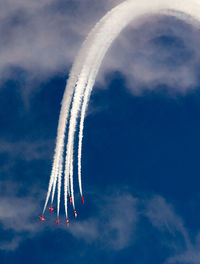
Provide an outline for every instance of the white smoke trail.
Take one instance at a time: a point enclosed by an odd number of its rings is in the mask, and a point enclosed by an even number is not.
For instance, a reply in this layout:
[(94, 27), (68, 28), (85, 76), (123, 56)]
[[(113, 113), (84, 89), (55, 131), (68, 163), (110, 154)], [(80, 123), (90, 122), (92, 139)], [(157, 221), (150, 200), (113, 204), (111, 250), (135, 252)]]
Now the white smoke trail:
[(73, 154), (71, 157), (70, 172), (70, 184), (71, 188), (69, 188), (71, 194), (73, 209), (75, 209), (75, 207), (74, 194), (73, 179)]
[(47, 195), (43, 210), (43, 214), (42, 212), (43, 216), (46, 209), (48, 201), (50, 196), (52, 185), (53, 183), (55, 170), (53, 166), (52, 170), (49, 183)]
[(83, 197), (82, 185), (81, 174), (81, 167), (82, 151), (82, 147), (83, 133), (85, 116), (89, 100), (95, 80), (97, 73), (102, 61), (102, 59), (104, 56), (104, 49), (100, 49), (97, 55), (96, 60), (96, 67), (92, 67), (85, 90), (83, 98), (83, 102), (81, 112), (80, 124), (79, 129), (79, 133), (78, 152), (78, 176), (79, 188), (81, 196)]
[[(97, 61), (98, 66), (96, 65), (97, 66), (96, 73), (91, 74), (89, 78), (90, 79), (91, 77), (91, 83), (88, 83), (87, 87), (85, 91), (83, 103), (81, 113), (80, 125), (79, 136), (78, 153), (78, 173), (79, 187), (81, 196), (83, 196), (82, 191), (81, 173), (81, 168), (82, 150), (82, 143), (83, 135), (84, 123), (85, 115), (87, 107), (92, 89), (94, 82), (94, 78), (96, 78), (96, 74), (98, 73), (98, 68), (100, 65), (97, 59), (96, 63)], [(184, 18), (182, 14), (180, 13), (175, 12), (176, 17), (177, 16), (179, 16), (182, 18)], [(169, 11), (169, 13), (173, 14), (174, 13)], [(193, 22), (195, 21), (192, 18)], [(94, 66), (93, 67), (94, 69)]]
[(52, 190), (51, 202), (51, 206), (53, 204), (54, 200), (55, 192), (58, 179), (58, 173), (56, 173), (54, 179)]
[[(81, 162), (82, 148), (82, 144), (83, 132), (84, 124), (85, 114), (89, 100), (92, 89), (96, 76), (96, 75), (98, 72), (99, 66), (100, 68), (102, 58), (99, 58), (100, 61), (98, 63), (98, 58), (96, 61), (96, 65), (92, 64), (92, 68), (96, 67), (96, 72), (94, 69), (94, 74), (93, 74), (88, 78), (90, 79), (91, 77), (91, 83), (88, 83), (87, 87), (85, 91), (83, 104), (81, 114), (80, 126), (79, 135), (78, 155), (78, 170), (79, 186), (81, 195), (82, 195), (82, 191), (81, 174)], [(169, 11), (168, 12), (169, 14), (181, 17), (182, 19), (186, 19), (186, 18), (182, 13), (178, 12), (180, 10), (175, 10), (175, 12)], [(194, 17), (192, 16), (191, 18), (187, 17), (187, 21), (188, 19), (192, 20), (190, 21), (196, 24), (196, 21), (194, 21)], [(169, 8), (171, 8), (175, 5), (173, 3), (171, 7), (169, 3), (168, 9)], [(184, 6), (181, 11), (186, 11), (186, 9)], [(190, 12), (190, 15), (194, 15), (194, 13), (191, 13), (191, 11)], [(191, 9), (187, 10), (187, 11), (192, 10)], [(165, 10), (164, 13), (167, 13)], [(97, 46), (100, 47), (100, 45)]]
[[(112, 10), (97, 24), (96, 28), (100, 27), (98, 33), (94, 37), (93, 42), (90, 48), (83, 68), (78, 81), (75, 92), (72, 104), (71, 114), (69, 126), (68, 141), (66, 154), (65, 171), (65, 177), (68, 178), (70, 163), (70, 158), (73, 152), (74, 138), (76, 127), (78, 114), (79, 112), (83, 94), (84, 94), (84, 90), (88, 79), (88, 75), (89, 75), (91, 71), (91, 67), (97, 68), (94, 72), (97, 74), (98, 70), (96, 65), (100, 65), (100, 63), (96, 62), (96, 57), (97, 59), (99, 53), (99, 49), (103, 46), (104, 48), (102, 56), (99, 58), (100, 62), (102, 61), (104, 56), (112, 42), (115, 38), (121, 31), (132, 19), (132, 9), (130, 13), (130, 2), (135, 8), (135, 3), (127, 1)], [(103, 26), (99, 27), (100, 23)], [(67, 191), (66, 189), (65, 196), (66, 196)], [(119, 17), (122, 16), (122, 19)]]
[[(89, 35), (82, 48), (76, 60), (72, 69), (70, 78), (67, 85), (66, 91), (64, 95), (59, 122), (58, 131), (57, 142), (52, 171), (45, 206), (46, 207), (55, 177), (55, 172), (59, 166), (63, 152), (65, 133), (66, 124), (68, 117), (73, 94), (74, 94), (69, 125), (68, 140), (66, 153), (65, 170), (65, 210), (67, 215), (67, 199), (68, 179), (70, 170), (74, 169), (69, 165), (72, 164), (71, 158), (73, 158), (74, 139), (77, 123), (77, 119), (82, 101), (85, 91), (85, 96), (83, 101), (81, 125), (79, 135), (79, 163), (81, 158), (80, 153), (82, 146), (82, 137), (85, 113), (89, 99), (95, 80), (97, 74), (102, 61), (108, 49), (114, 40), (127, 25), (134, 19), (146, 14), (157, 12), (167, 14), (166, 10), (171, 9), (176, 11), (176, 13), (169, 13), (184, 18), (180, 12), (186, 13), (199, 20), (200, 14), (200, 5), (198, 0), (154, 0), (150, 1), (142, 0), (127, 0), (110, 11), (102, 18)], [(73, 176), (69, 179), (71, 180), (71, 194), (73, 194)], [(100, 48), (102, 49), (101, 56), (98, 56)], [(81, 171), (81, 167), (79, 167), (79, 171)], [(82, 193), (82, 188), (79, 189)]]
[[(83, 44), (81, 49), (77, 57), (76, 58), (71, 70), (70, 74), (66, 87), (64, 95), (62, 100), (62, 104), (59, 118), (59, 122), (57, 131), (57, 135), (55, 152), (53, 160), (53, 165), (49, 183), (48, 191), (47, 193), (43, 211), (43, 215), (45, 211), (47, 204), (48, 203), (53, 184), (56, 177), (55, 171), (58, 171), (59, 169), (60, 160), (63, 155), (64, 145), (65, 136), (65, 132), (71, 104), (73, 95), (76, 85), (76, 83), (79, 77), (80, 73), (85, 61), (86, 56), (87, 58), (87, 53), (90, 48), (90, 43), (92, 43), (93, 39), (96, 34), (98, 30), (98, 27), (95, 27), (90, 33), (87, 38)], [(99, 24), (99, 28), (101, 26), (100, 22)]]
[[(78, 114), (82, 100), (82, 98), (84, 91), (88, 78), (88, 76), (91, 71), (91, 66), (95, 62), (99, 52), (99, 48), (98, 44), (102, 38), (105, 40), (103, 35), (101, 31), (103, 27), (106, 27), (109, 15), (110, 17), (114, 11), (114, 9), (108, 13), (96, 26), (94, 29), (94, 32), (97, 32), (95, 36), (93, 33), (94, 37), (92, 44), (87, 55), (87, 57), (83, 68), (78, 80), (73, 100), (72, 105), (70, 121), (69, 126), (68, 141), (66, 154), (65, 171), (65, 182), (69, 176), (70, 158), (73, 153), (74, 137), (76, 126)], [(101, 62), (103, 58), (107, 50), (107, 49), (112, 41), (112, 39), (108, 38), (108, 42), (106, 46), (103, 42), (104, 50), (104, 54), (100, 59)], [(66, 200), (67, 192), (66, 187), (65, 188), (65, 204), (67, 204)], [(111, 35), (112, 31), (111, 33), (112, 28), (110, 28), (109, 31), (109, 35)], [(74, 200), (72, 196), (72, 201), (74, 206)], [(116, 8), (119, 9), (119, 7)], [(66, 182), (65, 185), (66, 186)]]
[(69, 184), (68, 192), (70, 197), (71, 192), (72, 194), (71, 190), (70, 185), (71, 187), (71, 183), (70, 179), (72, 178), (73, 180), (73, 155), (71, 156), (70, 167), (70, 176), (68, 180), (69, 182), (68, 186)]
[(60, 207), (61, 191), (62, 175), (63, 159), (63, 157), (61, 157), (59, 169), (58, 180), (58, 185), (57, 190), (58, 188), (57, 195), (57, 218), (59, 218)]
[(89, 100), (92, 88), (91, 82), (88, 82), (85, 92), (84, 97), (81, 113), (80, 123), (79, 134), (78, 152), (78, 176), (79, 188), (81, 196), (83, 197), (82, 184), (81, 175), (82, 169), (81, 169), (82, 151), (82, 147), (83, 133), (84, 125), (85, 115)]
[(92, 36), (95, 32), (92, 35), (86, 39), (85, 43), (87, 43), (85, 46), (83, 43), (83, 46), (76, 59), (71, 70), (69, 77), (64, 94), (63, 96), (61, 109), (59, 118), (59, 122), (57, 131), (57, 135), (55, 152), (53, 160), (53, 164), (47, 193), (45, 202), (43, 210), (43, 215), (45, 211), (50, 197), (50, 195), (52, 190), (52, 186), (54, 182), (56, 179), (56, 171), (58, 172), (60, 164), (61, 164), (60, 160), (61, 160), (63, 156), (64, 144), (65, 136), (65, 132), (71, 104), (75, 87), (79, 76), (82, 65), (82, 63), (88, 48), (89, 48), (89, 45), (88, 45), (91, 40)]

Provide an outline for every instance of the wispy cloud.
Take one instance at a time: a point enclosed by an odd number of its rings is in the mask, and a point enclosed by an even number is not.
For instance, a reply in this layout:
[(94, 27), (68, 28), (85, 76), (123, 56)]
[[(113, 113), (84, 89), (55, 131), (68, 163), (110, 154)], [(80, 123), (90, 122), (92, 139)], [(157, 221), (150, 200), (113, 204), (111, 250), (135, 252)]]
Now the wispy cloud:
[(178, 255), (177, 255), (173, 257), (169, 258), (168, 263), (174, 263), (183, 264), (181, 263), (190, 264), (199, 264), (200, 262), (200, 246), (187, 250), (185, 253)]
[(127, 85), (134, 94), (141, 95), (144, 90), (153, 90), (157, 88), (164, 87), (172, 94), (177, 93), (185, 93), (195, 88), (199, 81), (198, 76), (199, 61), (200, 55), (199, 50), (200, 38), (197, 29), (179, 20), (172, 17), (155, 15), (144, 18), (138, 23), (134, 21), (120, 36), (118, 40), (116, 40), (105, 59), (103, 66), (100, 72), (99, 78), (100, 84), (104, 78), (105, 82), (104, 85), (107, 83), (105, 77), (107, 72), (112, 71), (119, 71), (125, 78)]
[(120, 250), (128, 246), (133, 239), (133, 235), (135, 232), (136, 226), (138, 219), (138, 214), (137, 205), (138, 201), (131, 195), (127, 193), (123, 193), (116, 195), (111, 195), (109, 196), (104, 194), (104, 199), (98, 204), (102, 204), (102, 206), (99, 206), (98, 212), (95, 216), (90, 218), (75, 225), (72, 225), (69, 231), (76, 237), (84, 240), (89, 243), (95, 242), (106, 249)]
[(191, 264), (200, 264), (200, 233), (198, 233), (196, 237), (196, 241), (193, 243), (189, 232), (185, 226), (181, 217), (176, 214), (172, 205), (166, 202), (164, 198), (160, 196), (154, 196), (151, 200), (146, 202), (146, 210), (145, 214), (148, 218), (154, 227), (162, 232), (169, 232), (172, 238), (170, 241), (170, 239), (166, 240), (166, 246), (173, 249), (172, 256), (167, 259), (165, 263), (171, 263), (184, 264), (182, 263)]
[(88, 0), (83, 2), (78, 0), (68, 1), (59, 0), (59, 1), (50, 0), (41, 2), (32, 0), (28, 1), (22, 0), (18, 1), (10, 0), (1, 5), (0, 18), (0, 31), (1, 37), (0, 48), (1, 54), (0, 71), (2, 78), (7, 78), (11, 74), (13, 68), (18, 67), (30, 74), (29, 79), (34, 80), (43, 79), (52, 74), (56, 74), (61, 71), (67, 71), (73, 60), (81, 44), (88, 32), (102, 15), (110, 8), (119, 1), (108, 0), (100, 1), (94, 1)]
[(1, 141), (0, 139), (0, 154), (9, 155), (10, 162), (11, 162), (13, 158), (16, 159), (16, 157), (25, 161), (38, 160), (45, 159), (49, 158), (50, 148), (52, 141), (39, 140), (35, 141), (30, 141), (26, 140), (14, 142), (8, 141), (2, 139)]
[(2, 139), (0, 139), (0, 148), (1, 162), (0, 171), (1, 175), (5, 177), (5, 175), (10, 178), (15, 171), (16, 167), (18, 166), (20, 162), (23, 162), (23, 164), (27, 164), (34, 161), (35, 162), (40, 162), (46, 160), (50, 160), (52, 151), (52, 145), (53, 145), (51, 140), (38, 140), (34, 141), (26, 140), (14, 141), (14, 142)]
[[(117, 195), (117, 197), (105, 195), (104, 196), (103, 206), (97, 206), (95, 216), (89, 217), (83, 221), (79, 220), (75, 223), (71, 223), (69, 230), (64, 223), (65, 219), (61, 219), (61, 223), (60, 227), (72, 234), (74, 238), (83, 240), (86, 243), (94, 243), (105, 250), (109, 249), (116, 250), (120, 250), (128, 246), (132, 240), (132, 234), (134, 234), (138, 218), (137, 207), (137, 199), (133, 198), (133, 196), (127, 193), (122, 193)], [(43, 226), (48, 226), (53, 232), (55, 229), (55, 222), (51, 220), (44, 225), (40, 225), (36, 215), (40, 210), (39, 206), (41, 198), (41, 193), (33, 189), (28, 195), (20, 196), (20, 186), (12, 184), (11, 182), (2, 182), (0, 185), (1, 192), (0, 201), (0, 223), (4, 232), (11, 232), (9, 239), (0, 239), (0, 249), (5, 250), (14, 250), (19, 246), (21, 242), (30, 237), (33, 237), (43, 230)]]
[[(156, 233), (159, 234), (163, 245), (168, 248), (170, 254), (165, 263), (182, 263), (199, 264), (200, 235), (197, 235), (195, 243), (192, 241), (188, 230), (184, 225), (184, 221), (175, 211), (174, 207), (170, 204), (161, 196), (155, 196), (149, 199), (136, 198), (126, 189), (120, 192), (113, 189), (114, 191), (101, 193), (96, 192), (94, 196), (94, 202), (93, 215), (84, 216), (84, 220), (81, 216), (77, 221), (72, 221), (69, 229), (66, 228), (65, 219), (62, 217), (60, 228), (64, 232), (70, 233), (74, 239), (82, 241), (86, 248), (88, 244), (104, 251), (119, 251), (131, 246), (134, 246), (136, 242), (140, 241), (140, 231), (144, 229), (147, 222), (141, 220), (146, 218)], [(40, 210), (39, 206), (41, 198), (41, 191), (35, 190), (30, 190), (29, 194), (24, 195), (20, 195), (20, 190), (21, 186), (8, 182), (2, 182), (0, 185), (0, 215), (1, 233), (9, 234), (0, 238), (0, 250), (15, 250), (22, 242), (28, 238), (33, 238), (44, 231), (46, 226), (50, 232), (58, 232), (55, 223), (52, 219), (48, 221), (43, 225), (40, 225), (37, 219), (37, 214)], [(165, 243), (163, 244), (164, 237)]]
[[(29, 93), (40, 80), (59, 73), (64, 74), (68, 72), (79, 49), (82, 43), (91, 29), (95, 24), (108, 10), (123, 0), (105, 0), (99, 1), (90, 0), (82, 1), (78, 0), (68, 1), (59, 0), (43, 1), (41, 2), (32, 0), (28, 1), (22, 0), (18, 1), (8, 0), (5, 5), (1, 5), (0, 18), (0, 32), (1, 36), (0, 47), (1, 56), (0, 65), (0, 73), (2, 81), (11, 76), (17, 67), (25, 71), (24, 78), (28, 82), (23, 89), (24, 94)], [(151, 90), (164, 85), (173, 91), (185, 93), (187, 91), (194, 88), (198, 83), (198, 76), (197, 69), (199, 66), (200, 53), (198, 48), (200, 43), (200, 38), (197, 30), (173, 18), (154, 16), (143, 19), (138, 23), (134, 22), (128, 29), (123, 32), (114, 44), (107, 55), (100, 73), (97, 79), (102, 86), (106, 85), (105, 77), (108, 72), (117, 71), (121, 72), (127, 81), (127, 85), (134, 94), (139, 94), (145, 89)]]
[(30, 191), (29, 195), (20, 195), (20, 191), (21, 187), (18, 185), (11, 182), (0, 182), (0, 191), (1, 189), (0, 198), (0, 219), (1, 227), (7, 235), (2, 237), (0, 240), (0, 249), (5, 250), (15, 250), (19, 245), (25, 239), (41, 231), (41, 227), (37, 224), (36, 219), (36, 215), (40, 208), (39, 209), (38, 197), (40, 197), (40, 193), (35, 190)]
[(167, 230), (174, 238), (177, 234), (177, 232), (181, 234), (187, 247), (191, 247), (191, 243), (187, 232), (185, 227), (184, 226), (183, 221), (180, 216), (179, 216), (175, 213), (173, 208), (170, 204), (166, 202), (164, 198), (159, 196), (155, 196), (151, 200), (146, 202), (146, 210), (145, 214), (151, 222), (153, 226), (161, 230), (165, 231)]

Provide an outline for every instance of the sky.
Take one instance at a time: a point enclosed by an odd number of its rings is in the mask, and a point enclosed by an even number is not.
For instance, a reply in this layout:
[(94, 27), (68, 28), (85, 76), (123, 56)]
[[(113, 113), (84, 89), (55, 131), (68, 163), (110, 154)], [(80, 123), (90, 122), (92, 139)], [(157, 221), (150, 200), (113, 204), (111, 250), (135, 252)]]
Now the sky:
[[(47, 222), (40, 224), (38, 217), (41, 213), (46, 195), (53, 157), (60, 106), (65, 87), (73, 61), (86, 36), (98, 20), (109, 10), (122, 1), (110, 0), (61, 0), (56, 1), (10, 0), (0, 3), (0, 159), (0, 264), (26, 263), (51, 264), (108, 263), (166, 264), (170, 263), (185, 264), (200, 264), (200, 176), (199, 154), (200, 144), (200, 94), (199, 89), (200, 81), (199, 68), (200, 54), (199, 50), (200, 38), (199, 29), (173, 17), (155, 14), (134, 22), (121, 33), (108, 52), (98, 75), (87, 112), (84, 132), (82, 169), (85, 204), (81, 204), (80, 195), (75, 192), (78, 216), (77, 220), (73, 220), (73, 209), (70, 210), (70, 229), (66, 228), (64, 216), (64, 206), (61, 204), (61, 223), (58, 228), (55, 223), (56, 215), (46, 214)], [(78, 190), (77, 172), (75, 172), (75, 190)]]

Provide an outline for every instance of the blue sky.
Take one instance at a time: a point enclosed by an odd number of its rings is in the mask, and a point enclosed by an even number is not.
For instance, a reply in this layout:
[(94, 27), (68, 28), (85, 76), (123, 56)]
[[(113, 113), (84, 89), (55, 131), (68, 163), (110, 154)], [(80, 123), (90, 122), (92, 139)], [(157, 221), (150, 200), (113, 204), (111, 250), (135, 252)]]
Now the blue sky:
[[(98, 76), (87, 113), (84, 133), (83, 150), (83, 187), (86, 204), (82, 206), (78, 192), (76, 194), (78, 218), (75, 222), (70, 211), (72, 221), (69, 231), (64, 224), (64, 209), (61, 205), (61, 224), (58, 229), (55, 224), (56, 215), (47, 216), (47, 221), (41, 225), (38, 220), (46, 194), (53, 156), (60, 105), (71, 65), (76, 54), (88, 32), (99, 18), (114, 5), (114, 1), (93, 1), (87, 0), (84, 4), (79, 1), (46, 1), (42, 3), (22, 0), (17, 4), (10, 0), (0, 12), (1, 18), (0, 28), (1, 36), (0, 49), (2, 57), (0, 61), (0, 117), (1, 122), (0, 139), (0, 264), (19, 263), (80, 263), (122, 263), (127, 262), (141, 264), (179, 263), (200, 264), (200, 235), (199, 230), (200, 216), (199, 173), (200, 126), (199, 59), (199, 30), (175, 18), (158, 16), (148, 17), (135, 26), (134, 23), (123, 32), (108, 53)], [(78, 191), (78, 183), (76, 178), (75, 187)]]

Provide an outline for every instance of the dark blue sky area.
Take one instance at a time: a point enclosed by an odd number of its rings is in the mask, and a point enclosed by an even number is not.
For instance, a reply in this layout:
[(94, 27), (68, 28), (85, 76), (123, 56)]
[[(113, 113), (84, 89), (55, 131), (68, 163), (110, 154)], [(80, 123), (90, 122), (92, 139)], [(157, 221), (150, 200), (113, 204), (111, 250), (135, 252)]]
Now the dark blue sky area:
[[(72, 221), (69, 231), (63, 224), (57, 229), (54, 223), (56, 217), (47, 215), (47, 223), (40, 225), (37, 218), (41, 211), (46, 193), (55, 143), (60, 104), (66, 83), (66, 76), (57, 74), (44, 80), (26, 98), (22, 93), (28, 73), (22, 69), (15, 68), (12, 76), (1, 85), (0, 96), (0, 120), (1, 124), (0, 137), (0, 189), (1, 193), (0, 212), (0, 264), (36, 263), (40, 264), (103, 263), (134, 263), (141, 264), (182, 263), (199, 264), (199, 255), (200, 197), (199, 193), (200, 179), (200, 94), (198, 85), (185, 94), (172, 92), (173, 88), (163, 84), (154, 87), (153, 91), (145, 90), (139, 97), (131, 92), (122, 73), (115, 71), (106, 75), (107, 85), (106, 89), (96, 86), (92, 95), (85, 123), (83, 146), (83, 185), (86, 204), (82, 206), (79, 198), (77, 179), (75, 181), (78, 217), (77, 221)], [(163, 52), (176, 46), (176, 57), (163, 62), (180, 65), (185, 57), (192, 56), (189, 49), (181, 44), (175, 37), (166, 34), (153, 41), (155, 45), (162, 46)]]
[[(176, 208), (177, 213), (184, 219), (184, 222), (194, 236), (198, 230), (200, 218), (199, 209), (199, 175), (200, 169), (199, 165), (200, 103), (200, 95), (197, 89), (185, 96), (180, 95), (173, 98), (166, 93), (165, 89), (161, 87), (153, 92), (147, 92), (142, 96), (134, 96), (126, 89), (124, 80), (120, 73), (114, 73), (108, 76), (110, 84), (107, 90), (95, 90), (92, 96), (89, 111), (90, 115), (86, 117), (83, 151), (83, 183), (86, 200), (86, 210), (81, 209), (79, 221), (87, 221), (88, 217), (95, 217), (98, 209), (94, 203), (105, 203), (104, 196), (111, 192), (111, 196), (118, 199), (119, 193), (129, 192), (132, 196), (144, 200), (151, 200), (154, 195), (159, 195), (163, 197)], [(1, 153), (1, 165), (9, 164), (10, 158), (14, 163), (13, 167), (1, 174), (2, 181), (13, 181), (20, 185), (21, 191), (18, 195), (24, 197), (31, 188), (45, 189), (40, 197), (44, 198), (49, 176), (60, 103), (65, 84), (65, 79), (56, 77), (41, 86), (41, 90), (32, 98), (29, 109), (25, 109), (18, 93), (19, 86), (16, 82), (9, 81), (1, 91), (1, 119), (2, 125), (1, 138), (17, 142), (26, 139), (29, 143), (38, 140), (50, 140), (49, 146), (44, 146), (46, 154), (41, 159), (23, 160), (23, 153), (19, 157)], [(34, 233), (19, 244), (18, 248), (13, 251), (1, 251), (2, 263), (48, 263), (76, 263), (80, 261), (84, 263), (119, 263), (127, 261), (136, 261), (136, 263), (162, 263), (171, 254), (165, 240), (172, 239), (169, 234), (160, 234), (154, 231), (149, 221), (143, 215), (134, 233), (128, 245), (119, 251), (102, 245), (105, 241), (98, 242), (98, 237), (91, 243), (75, 237), (62, 230), (49, 229)], [(109, 208), (103, 216), (98, 215), (102, 231), (106, 226), (107, 217), (109, 218), (110, 212)], [(35, 211), (35, 222), (40, 212)], [(41, 202), (38, 198), (37, 203), (42, 206)], [(144, 210), (144, 204), (138, 205)], [(126, 226), (126, 217), (123, 222)], [(94, 193), (98, 193), (98, 199)], [(55, 219), (47, 219), (53, 222)], [(8, 238), (9, 229), (6, 233)], [(2, 235), (6, 234), (2, 230)]]

